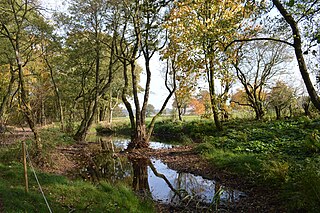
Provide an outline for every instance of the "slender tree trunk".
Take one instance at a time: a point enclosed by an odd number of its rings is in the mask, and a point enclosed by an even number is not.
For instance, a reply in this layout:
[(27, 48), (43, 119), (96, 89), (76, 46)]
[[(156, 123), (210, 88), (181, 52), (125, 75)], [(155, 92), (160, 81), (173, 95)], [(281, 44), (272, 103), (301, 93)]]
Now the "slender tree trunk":
[(221, 131), (223, 129), (219, 118), (219, 114), (217, 106), (216, 95), (215, 93), (213, 72), (210, 67), (214, 67), (213, 66), (211, 63), (209, 68), (208, 66), (207, 68), (207, 72), (209, 87), (210, 96), (211, 106), (212, 111), (215, 124), (216, 127), (218, 131)]
[(41, 112), (40, 118), (40, 122), (41, 126), (45, 126), (46, 124), (45, 108), (45, 103), (43, 99), (43, 97), (41, 97), (41, 109), (39, 110), (41, 110), (40, 114)]
[(275, 106), (276, 115), (276, 119), (279, 120), (280, 120), (281, 116), (281, 108), (277, 106)]
[(123, 65), (123, 71), (125, 83), (122, 92), (122, 100), (125, 105), (126, 108), (129, 114), (130, 123), (131, 125), (131, 130), (132, 132), (131, 135), (132, 140), (134, 136), (133, 134), (135, 130), (135, 124), (133, 111), (130, 103), (127, 98), (128, 89), (129, 83), (127, 69), (128, 68), (126, 63), (124, 60)]
[(156, 120), (162, 114), (165, 109), (167, 104), (171, 98), (174, 94), (176, 89), (176, 71), (174, 67), (174, 62), (171, 63), (173, 63), (172, 67), (173, 83), (173, 88), (171, 89), (169, 88), (168, 83), (169, 68), (168, 61), (167, 64), (167, 68), (165, 78), (165, 83), (166, 87), (169, 92), (169, 93), (160, 110), (152, 119), (150, 124), (148, 127), (148, 132), (147, 141), (149, 141), (153, 132)]
[(61, 129), (63, 132), (65, 129), (64, 113), (63, 109), (62, 102), (59, 90), (54, 77), (53, 70), (47, 58), (45, 56), (45, 61), (49, 69), (50, 73), (51, 80), (54, 87), (55, 94), (57, 99), (57, 103), (59, 111), (59, 117), (60, 121)]
[(177, 103), (177, 108), (179, 121), (180, 121), (184, 120), (182, 118), (182, 109), (180, 105), (180, 104)]
[(35, 124), (33, 114), (32, 116), (32, 111), (30, 107), (30, 104), (27, 97), (27, 93), (25, 87), (25, 83), (23, 71), (22, 62), (20, 56), (18, 45), (16, 45), (16, 58), (18, 66), (19, 83), (20, 87), (20, 94), (22, 111), (26, 119), (29, 126), (33, 133), (35, 141), (36, 152), (40, 157), (40, 155), (42, 148), (41, 139), (37, 128)]

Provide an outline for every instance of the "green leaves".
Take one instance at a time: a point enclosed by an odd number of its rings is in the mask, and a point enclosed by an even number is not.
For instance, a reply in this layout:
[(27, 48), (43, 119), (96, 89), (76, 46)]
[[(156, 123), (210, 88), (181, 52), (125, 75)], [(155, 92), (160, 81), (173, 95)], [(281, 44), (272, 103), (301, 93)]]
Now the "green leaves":
[(295, 3), (295, 0), (291, 0), (286, 4), (290, 7), (293, 7)]

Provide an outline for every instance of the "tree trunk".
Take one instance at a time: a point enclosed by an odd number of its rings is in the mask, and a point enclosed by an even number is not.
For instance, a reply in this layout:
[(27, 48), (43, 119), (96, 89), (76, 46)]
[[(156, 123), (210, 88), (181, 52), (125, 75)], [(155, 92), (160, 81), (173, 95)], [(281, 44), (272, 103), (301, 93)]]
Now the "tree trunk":
[(310, 78), (304, 58), (302, 48), (302, 44), (301, 37), (297, 22), (296, 22), (291, 14), (287, 11), (279, 0), (273, 0), (273, 2), (276, 7), (280, 13), (286, 21), (290, 26), (292, 31), (292, 36), (294, 41), (293, 45), (300, 72), (303, 79), (309, 95), (312, 102), (316, 108), (320, 111), (320, 101), (316, 91), (310, 79)]
[(41, 96), (41, 109), (39, 110), (41, 110), (40, 114), (41, 112), (40, 118), (40, 122), (41, 126), (45, 126), (46, 124), (45, 108), (45, 104), (43, 99)]
[(281, 108), (277, 106), (275, 106), (276, 115), (276, 119), (279, 120), (280, 120), (281, 116)]
[(21, 105), (22, 111), (26, 119), (29, 126), (33, 133), (35, 142), (36, 153), (39, 157), (40, 159), (42, 147), (41, 140), (38, 130), (35, 125), (34, 119), (32, 115), (32, 110), (31, 112), (30, 104), (27, 97), (27, 93), (25, 88), (25, 84), (23, 71), (22, 62), (20, 57), (19, 48), (17, 48), (16, 51), (16, 58), (18, 66), (19, 81), (20, 89)]
[(307, 103), (303, 103), (302, 106), (303, 107), (305, 116), (310, 116), (311, 115), (309, 110), (310, 106), (310, 103), (306, 102)]
[(216, 127), (218, 131), (221, 131), (223, 129), (219, 117), (219, 112), (218, 112), (215, 94), (214, 85), (214, 80), (212, 74), (210, 74), (210, 78), (209, 82), (210, 88), (209, 86), (210, 95), (211, 107), (215, 124)]
[(133, 190), (141, 193), (146, 194), (150, 193), (150, 189), (148, 181), (148, 163), (149, 159), (145, 158), (139, 158), (135, 159), (130, 159), (133, 169), (133, 182), (132, 184)]
[(99, 121), (104, 121), (105, 120), (106, 108), (107, 107), (101, 106), (99, 110)]
[(184, 120), (182, 118), (182, 110), (181, 106), (177, 104), (177, 108), (179, 121), (180, 121)]
[(65, 130), (65, 126), (64, 123), (65, 123), (64, 119), (64, 115), (62, 103), (60, 93), (57, 85), (54, 78), (53, 70), (47, 58), (45, 56), (44, 58), (46, 63), (49, 69), (50, 73), (51, 80), (54, 87), (55, 94), (57, 99), (57, 103), (59, 111), (59, 116), (61, 128), (62, 132), (63, 131)]
[(261, 106), (257, 105), (255, 105), (254, 109), (256, 116), (256, 120), (262, 120), (264, 115), (264, 112)]

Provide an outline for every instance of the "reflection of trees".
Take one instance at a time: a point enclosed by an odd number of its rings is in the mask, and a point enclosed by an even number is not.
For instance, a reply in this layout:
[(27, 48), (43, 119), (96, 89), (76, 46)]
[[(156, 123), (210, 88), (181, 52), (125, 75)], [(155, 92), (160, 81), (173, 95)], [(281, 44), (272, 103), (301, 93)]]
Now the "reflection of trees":
[(131, 163), (132, 161), (133, 169), (133, 176), (134, 174), (133, 181), (133, 188), (135, 191), (146, 192), (150, 192), (150, 188), (148, 182), (148, 165), (154, 174), (154, 175), (164, 180), (170, 189), (181, 199), (181, 195), (179, 191), (174, 188), (173, 186), (164, 174), (159, 173), (155, 167), (152, 163), (149, 158), (145, 158), (143, 157), (141, 158), (130, 158)]
[(123, 180), (129, 177), (131, 173), (131, 166), (126, 158), (121, 158), (116, 155), (116, 149), (113, 143), (112, 137), (106, 137), (102, 138), (97, 138), (97, 143), (89, 143), (86, 149), (87, 149), (85, 154), (84, 159), (82, 159), (85, 168), (82, 172), (82, 176), (86, 179), (88, 179), (92, 181), (109, 180), (113, 182), (117, 180)]
[(135, 191), (143, 192), (144, 193), (148, 193), (150, 192), (150, 188), (148, 182), (148, 172), (147, 167), (149, 163), (150, 160), (147, 158), (142, 158), (130, 158), (131, 164), (132, 162), (133, 172), (133, 182), (132, 186)]

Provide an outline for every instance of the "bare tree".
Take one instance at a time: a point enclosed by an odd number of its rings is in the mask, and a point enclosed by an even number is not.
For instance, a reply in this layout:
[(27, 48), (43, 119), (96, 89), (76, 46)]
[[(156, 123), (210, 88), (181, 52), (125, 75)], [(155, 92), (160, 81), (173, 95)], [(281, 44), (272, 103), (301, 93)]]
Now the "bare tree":
[(233, 64), (236, 71), (236, 75), (245, 90), (247, 101), (246, 103), (239, 103), (237, 104), (249, 106), (255, 111), (256, 119), (259, 120), (263, 118), (264, 114), (264, 104), (266, 96), (264, 89), (271, 79), (277, 75), (283, 74), (285, 70), (285, 62), (288, 62), (290, 58), (287, 54), (284, 45), (278, 45), (277, 43), (265, 41), (266, 42), (257, 42), (247, 43), (242, 46), (238, 49), (237, 56)]

